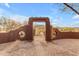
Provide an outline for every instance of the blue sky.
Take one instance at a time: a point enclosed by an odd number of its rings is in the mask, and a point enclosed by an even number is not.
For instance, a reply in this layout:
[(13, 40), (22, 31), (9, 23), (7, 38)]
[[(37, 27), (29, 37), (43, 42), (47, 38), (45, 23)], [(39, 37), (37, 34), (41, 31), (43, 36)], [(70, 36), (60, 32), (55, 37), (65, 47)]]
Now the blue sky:
[(17, 21), (22, 22), (26, 20), (28, 20), (29, 17), (49, 17), (50, 19), (51, 24), (55, 25), (53, 26), (58, 26), (63, 27), (61, 26), (70, 27), (79, 27), (79, 19), (78, 21), (79, 17), (79, 16), (75, 14), (70, 14), (73, 12), (71, 11), (70, 10), (71, 13), (66, 13), (60, 12), (59, 8), (62, 8), (63, 4), (61, 4), (61, 6), (56, 4), (50, 3), (15, 3), (17, 4), (13, 3), (1, 3), (0, 6), (0, 16), (4, 15), (3, 16), (9, 17)]

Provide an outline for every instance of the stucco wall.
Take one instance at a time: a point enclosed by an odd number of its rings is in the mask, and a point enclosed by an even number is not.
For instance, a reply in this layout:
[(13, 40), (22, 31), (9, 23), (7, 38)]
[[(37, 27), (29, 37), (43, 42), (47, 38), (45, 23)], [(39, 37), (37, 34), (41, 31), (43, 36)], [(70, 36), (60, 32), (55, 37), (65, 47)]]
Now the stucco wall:
[(56, 32), (56, 39), (79, 39), (79, 32), (61, 32), (57, 29), (55, 30)]

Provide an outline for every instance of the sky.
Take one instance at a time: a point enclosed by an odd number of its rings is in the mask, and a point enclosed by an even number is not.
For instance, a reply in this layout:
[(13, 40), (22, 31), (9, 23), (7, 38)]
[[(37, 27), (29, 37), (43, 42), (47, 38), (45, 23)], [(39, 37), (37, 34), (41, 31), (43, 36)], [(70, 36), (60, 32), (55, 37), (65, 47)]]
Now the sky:
[(73, 11), (71, 10), (70, 12), (72, 13), (66, 13), (60, 12), (60, 8), (64, 7), (63, 6), (63, 4), (61, 4), (61, 6), (54, 3), (0, 3), (0, 16), (3, 16), (8, 17), (16, 21), (21, 22), (28, 21), (29, 17), (49, 17), (51, 25), (59, 27), (79, 27), (79, 15), (74, 14), (76, 13), (72, 14)]

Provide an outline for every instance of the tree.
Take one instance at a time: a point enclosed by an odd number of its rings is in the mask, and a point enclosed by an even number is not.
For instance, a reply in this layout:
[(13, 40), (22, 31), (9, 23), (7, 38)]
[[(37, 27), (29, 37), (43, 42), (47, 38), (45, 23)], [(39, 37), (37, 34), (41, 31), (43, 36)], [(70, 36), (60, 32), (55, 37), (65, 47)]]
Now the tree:
[[(59, 8), (59, 11), (66, 13), (72, 14), (76, 14), (75, 13), (79, 15), (79, 3), (56, 3), (58, 4), (54, 4)], [(71, 11), (71, 12), (70, 13), (70, 11)]]
[[(69, 8), (77, 14), (79, 15), (79, 12), (74, 8), (66, 3), (62, 3)], [(73, 4), (72, 3), (72, 5), (73, 5)], [(77, 7), (77, 6), (76, 5), (76, 7)]]
[(2, 26), (4, 31), (6, 31), (14, 29), (20, 26), (21, 26), (21, 24), (9, 18), (2, 16), (0, 19), (0, 26)]

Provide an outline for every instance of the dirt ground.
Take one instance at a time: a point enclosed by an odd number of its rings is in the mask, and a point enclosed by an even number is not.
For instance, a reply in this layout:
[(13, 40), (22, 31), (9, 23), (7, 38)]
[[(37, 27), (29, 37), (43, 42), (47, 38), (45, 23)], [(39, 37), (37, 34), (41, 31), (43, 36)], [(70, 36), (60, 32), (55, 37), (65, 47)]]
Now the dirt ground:
[(54, 40), (51, 42), (50, 43), (45, 41), (44, 37), (36, 36), (35, 35), (34, 40), (33, 42), (21, 41), (18, 40), (13, 42), (8, 43), (0, 44), (0, 55), (3, 56), (78, 56), (79, 54), (79, 40), (77, 39), (62, 39)]

